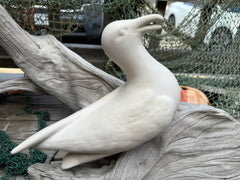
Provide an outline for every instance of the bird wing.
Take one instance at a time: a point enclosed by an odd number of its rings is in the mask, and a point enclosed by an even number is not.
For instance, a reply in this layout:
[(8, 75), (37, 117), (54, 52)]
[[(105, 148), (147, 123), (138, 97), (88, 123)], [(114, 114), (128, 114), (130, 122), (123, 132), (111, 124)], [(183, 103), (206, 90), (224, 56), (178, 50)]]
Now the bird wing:
[[(71, 126), (74, 122), (78, 121), (79, 122), (78, 129), (82, 129), (87, 128), (86, 126), (92, 121), (91, 118), (100, 119), (101, 117), (94, 111), (98, 111), (98, 108), (102, 106), (106, 102), (111, 101), (112, 98), (118, 93), (119, 89), (120, 88), (118, 88), (89, 106), (84, 108), (85, 109), (80, 110), (73, 114), (45, 128), (31, 136), (24, 141), (16, 147), (10, 153), (15, 154), (24, 150), (25, 149), (36, 146), (39, 144), (43, 143), (48, 140), (51, 140), (52, 138), (55, 134), (59, 134), (61, 132), (65, 133), (65, 129), (69, 129), (66, 127), (73, 127)], [(59, 139), (63, 142), (67, 135), (73, 133), (76, 137), (79, 134), (75, 134), (70, 129), (70, 131), (66, 132), (66, 134)], [(52, 144), (53, 146), (57, 143), (53, 143), (48, 144), (47, 142), (47, 149), (51, 148)], [(73, 126), (77, 127), (76, 126), (75, 123)]]
[(12, 153), (19, 152), (27, 148), (34, 146), (40, 149), (54, 149), (83, 154), (97, 154), (95, 153), (105, 154), (116, 153), (127, 150), (145, 142), (155, 136), (168, 125), (172, 118), (174, 110), (172, 109), (173, 105), (172, 100), (164, 96), (157, 96), (150, 90), (128, 94), (123, 94), (119, 93), (120, 89), (119, 87), (118, 89), (89, 106), (58, 122), (42, 130), (30, 137), (14, 149)]

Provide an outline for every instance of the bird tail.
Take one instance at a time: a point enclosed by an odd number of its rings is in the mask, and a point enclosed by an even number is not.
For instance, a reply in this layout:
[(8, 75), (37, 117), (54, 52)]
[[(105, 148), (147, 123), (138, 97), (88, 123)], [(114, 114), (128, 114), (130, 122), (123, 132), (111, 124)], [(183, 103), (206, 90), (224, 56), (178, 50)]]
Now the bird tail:
[(28, 148), (36, 146), (47, 139), (60, 130), (67, 124), (69, 119), (67, 118), (66, 118), (51, 125), (43, 129), (35, 134), (31, 136), (14, 148), (11, 152), (11, 154), (15, 154), (20, 152)]

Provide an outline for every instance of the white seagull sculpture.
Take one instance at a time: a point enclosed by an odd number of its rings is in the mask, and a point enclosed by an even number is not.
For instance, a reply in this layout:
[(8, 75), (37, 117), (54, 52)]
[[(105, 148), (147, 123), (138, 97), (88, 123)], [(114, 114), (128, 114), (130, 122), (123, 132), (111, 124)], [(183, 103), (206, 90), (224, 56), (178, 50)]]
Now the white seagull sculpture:
[(31, 136), (11, 151), (13, 155), (27, 148), (32, 147), (49, 150), (61, 150), (69, 152), (64, 158), (62, 164), (62, 169), (67, 169), (83, 163), (98, 159), (131, 149), (142, 144), (158, 135), (167, 128), (174, 116), (180, 100), (180, 92), (178, 82), (172, 73), (149, 54), (142, 43), (142, 35), (150, 31), (161, 29), (161, 25), (163, 22), (163, 17), (159, 15), (148, 15), (136, 19), (116, 21), (108, 25), (104, 30), (102, 36), (102, 46), (106, 54), (123, 69), (127, 76), (127, 82), (122, 86), (118, 88), (89, 106), (51, 125)]

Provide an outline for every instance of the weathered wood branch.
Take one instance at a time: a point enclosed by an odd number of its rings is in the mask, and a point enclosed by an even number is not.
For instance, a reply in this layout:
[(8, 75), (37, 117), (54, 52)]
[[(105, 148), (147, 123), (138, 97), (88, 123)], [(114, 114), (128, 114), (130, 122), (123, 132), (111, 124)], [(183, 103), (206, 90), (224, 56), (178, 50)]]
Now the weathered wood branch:
[(22, 69), (32, 82), (43, 89), (47, 93), (58, 99), (70, 107), (74, 110), (77, 110), (90, 104), (111, 91), (124, 82), (114, 77), (95, 67), (66, 47), (54, 37), (50, 35), (40, 36), (42, 37), (31, 35), (22, 29), (10, 16), (4, 8), (0, 5), (0, 44), (8, 53), (12, 58), (18, 67)]
[(175, 118), (168, 129), (163, 134), (144, 144), (128, 152), (122, 154), (118, 160), (112, 164), (100, 168), (84, 165), (65, 171), (61, 170), (60, 166), (60, 162), (54, 162), (51, 164), (36, 164), (31, 166), (28, 170), (31, 175), (36, 179), (62, 179), (66, 180), (70, 179), (87, 180), (110, 180), (114, 179), (121, 180), (138, 180), (142, 179), (147, 180), (159, 180), (172, 179), (176, 180), (211, 179), (240, 179), (240, 130), (240, 123), (224, 111), (205, 105), (197, 105), (182, 103), (179, 108)]
[[(88, 166), (80, 166), (67, 171), (62, 171), (58, 162), (49, 165), (43, 164), (35, 164), (29, 168), (29, 173), (36, 179), (81, 179), (88, 180), (136, 179), (154, 180), (163, 179), (192, 179), (240, 179), (240, 123), (234, 119), (224, 111), (207, 106), (203, 106), (187, 104), (181, 104), (175, 118), (168, 129), (162, 134), (147, 143), (121, 155), (116, 161), (107, 166), (103, 166), (100, 168)], [(15, 81), (15, 80), (0, 85), (3, 92), (12, 86), (35, 90), (35, 88), (40, 87), (46, 92), (60, 100), (73, 109), (76, 110), (89, 104), (95, 101), (123, 83), (123, 82), (115, 78), (96, 68), (68, 49), (59, 42), (52, 36), (47, 36), (39, 37), (30, 35), (19, 27), (10, 17), (4, 8), (0, 7), (0, 43), (13, 59), (18, 66), (24, 71), (31, 80)], [(31, 81), (35, 84), (32, 87)]]
[(6, 92), (17, 90), (27, 91), (43, 94), (45, 93), (42, 89), (33, 83), (30, 79), (26, 78), (18, 78), (16, 79), (10, 80), (0, 83), (0, 94)]

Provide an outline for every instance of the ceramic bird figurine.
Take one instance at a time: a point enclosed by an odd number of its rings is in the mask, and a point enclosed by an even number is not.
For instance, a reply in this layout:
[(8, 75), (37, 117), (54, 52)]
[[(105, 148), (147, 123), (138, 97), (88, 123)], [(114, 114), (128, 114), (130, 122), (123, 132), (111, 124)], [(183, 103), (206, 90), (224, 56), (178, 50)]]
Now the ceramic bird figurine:
[(67, 169), (83, 163), (95, 160), (121, 152), (129, 150), (146, 142), (163, 132), (167, 128), (174, 116), (180, 100), (180, 91), (178, 83), (173, 74), (165, 67), (153, 58), (146, 50), (142, 42), (142, 35), (150, 31), (161, 29), (161, 25), (164, 21), (162, 16), (153, 14), (141, 17), (136, 19), (116, 21), (107, 25), (102, 34), (102, 46), (106, 54), (117, 64), (123, 69), (127, 76), (127, 82), (118, 88), (89, 106), (49, 126), (33, 135), (13, 149), (11, 153), (15, 154), (27, 148), (32, 147), (49, 150), (61, 150), (69, 152), (64, 158), (62, 162), (62, 168)]

